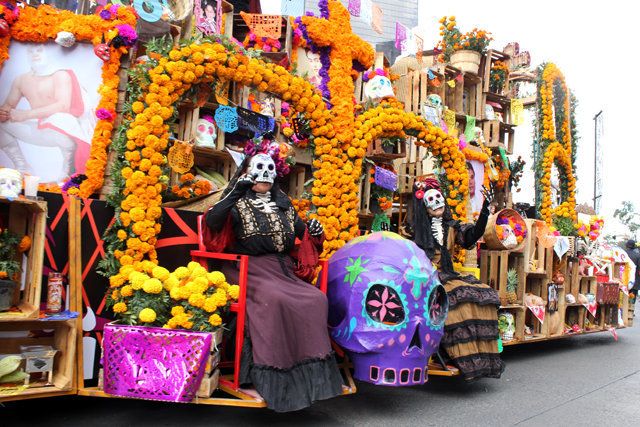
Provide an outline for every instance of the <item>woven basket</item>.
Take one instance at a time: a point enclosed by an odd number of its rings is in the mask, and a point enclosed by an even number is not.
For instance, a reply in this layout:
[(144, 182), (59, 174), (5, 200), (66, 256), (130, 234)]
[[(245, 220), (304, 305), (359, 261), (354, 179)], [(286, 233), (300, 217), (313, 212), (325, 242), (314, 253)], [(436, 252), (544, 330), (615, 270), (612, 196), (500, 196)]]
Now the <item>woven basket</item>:
[(474, 74), (478, 74), (480, 64), (481, 60), (481, 55), (479, 52), (470, 50), (458, 50), (451, 54), (450, 61), (451, 65), (465, 72), (473, 73)]
[(107, 324), (104, 329), (103, 349), (104, 353), (104, 392), (115, 396), (177, 402), (190, 402), (197, 392), (203, 377), (212, 342), (212, 334), (208, 333), (150, 327)]
[(171, 208), (197, 212), (204, 212), (220, 200), (223, 190), (227, 187), (225, 186), (209, 194), (186, 200), (182, 200), (167, 202), (162, 204), (162, 208)]
[(524, 245), (527, 239), (523, 239), (515, 248), (507, 248), (500, 239), (496, 231), (496, 224), (499, 218), (512, 218), (516, 224), (520, 224), (524, 229), (528, 229), (526, 223), (520, 214), (516, 211), (512, 209), (503, 209), (489, 217), (483, 237), (488, 250), (504, 250), (519, 251)]

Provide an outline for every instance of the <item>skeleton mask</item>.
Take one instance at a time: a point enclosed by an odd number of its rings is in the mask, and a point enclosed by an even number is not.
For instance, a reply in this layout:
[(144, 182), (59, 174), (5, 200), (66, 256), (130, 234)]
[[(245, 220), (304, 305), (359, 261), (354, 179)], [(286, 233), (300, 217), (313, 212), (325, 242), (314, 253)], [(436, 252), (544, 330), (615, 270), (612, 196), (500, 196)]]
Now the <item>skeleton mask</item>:
[(434, 211), (444, 207), (444, 198), (441, 192), (435, 189), (428, 189), (424, 195), (423, 201), (428, 209), (434, 210)]
[(448, 312), (448, 300), (444, 289), (439, 282), (437, 272), (422, 250), (410, 241), (390, 232), (378, 232), (353, 239), (330, 258), (328, 292), (330, 333), (335, 342), (347, 351), (354, 365), (356, 379), (376, 384), (394, 386), (419, 385), (427, 382), (427, 369), (429, 357), (437, 350), (443, 334), (443, 326)]
[(427, 101), (430, 105), (434, 107), (438, 113), (438, 115), (441, 119), (444, 108), (444, 106), (442, 100), (440, 96), (436, 94), (431, 94), (427, 96)]
[(0, 168), (0, 196), (7, 198), (14, 198), (18, 197), (21, 192), (22, 188), (22, 177), (20, 173), (16, 170), (8, 168)]
[(196, 138), (195, 136), (197, 146), (215, 148), (216, 133), (216, 129), (213, 123), (213, 118), (209, 116), (204, 116), (197, 121), (196, 134)]
[(498, 323), (500, 335), (503, 341), (506, 342), (510, 341), (514, 339), (515, 327), (515, 321), (514, 317), (512, 313), (505, 311), (499, 312)]
[(248, 173), (255, 178), (256, 182), (274, 183), (277, 174), (275, 164), (272, 158), (268, 154), (258, 153), (250, 161)]
[(377, 75), (374, 77), (365, 84), (364, 90), (367, 97), (374, 101), (387, 97), (393, 97), (394, 94), (391, 82), (388, 77)]
[(485, 143), (484, 134), (482, 128), (478, 127), (475, 127), (474, 130), (474, 135), (475, 141), (479, 143), (484, 145)]
[(110, 57), (110, 50), (109, 46), (105, 43), (101, 43), (94, 46), (94, 52), (98, 58), (105, 62), (109, 61)]

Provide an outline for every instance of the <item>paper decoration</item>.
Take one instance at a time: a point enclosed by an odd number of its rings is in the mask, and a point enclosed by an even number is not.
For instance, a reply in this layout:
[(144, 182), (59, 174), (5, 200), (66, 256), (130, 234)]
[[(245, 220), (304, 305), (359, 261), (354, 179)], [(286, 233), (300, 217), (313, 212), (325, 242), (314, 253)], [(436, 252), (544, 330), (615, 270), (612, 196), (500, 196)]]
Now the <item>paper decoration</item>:
[(295, 16), (293, 17), (303, 16), (305, 13), (305, 0), (281, 0), (281, 14), (285, 16)]
[(407, 39), (407, 28), (402, 24), (398, 22), (396, 22), (395, 39), (395, 45), (396, 49), (401, 50), (403, 42)]
[(452, 80), (448, 80), (447, 83), (450, 86), (448, 87), (454, 88), (456, 87), (456, 83), (455, 79), (450, 79)]
[(463, 76), (461, 72), (460, 74), (458, 74), (455, 78), (456, 82), (463, 82)]
[(186, 173), (193, 167), (195, 159), (193, 152), (193, 148), (194, 142), (175, 140), (174, 144), (169, 150), (167, 158), (168, 163), (172, 170), (180, 174)]
[(275, 122), (274, 118), (243, 108), (237, 108), (236, 112), (238, 116), (238, 128), (241, 129), (250, 131), (254, 133), (254, 137), (259, 137), (274, 130)]
[(257, 37), (264, 37), (274, 39), (279, 39), (281, 36), (282, 16), (278, 15), (271, 15), (251, 14), (243, 12), (239, 12), (248, 27), (254, 32)]
[(420, 64), (422, 64), (424, 47), (424, 40), (420, 37), (416, 35), (415, 34), (416, 55), (416, 59), (418, 60)]
[(361, 1), (362, 0), (349, 0), (348, 6), (348, 10), (352, 16), (356, 17), (360, 17)]
[(242, 153), (232, 150), (227, 147), (225, 147), (227, 151), (231, 156), (234, 161), (235, 165), (239, 167), (242, 163), (244, 161), (245, 155), (246, 154)]
[(565, 236), (558, 236), (555, 243), (554, 248), (555, 253), (557, 254), (559, 259), (561, 259), (564, 254), (568, 252), (569, 248), (569, 242), (567, 237)]
[(524, 112), (523, 101), (520, 99), (512, 99), (510, 104), (511, 110), (511, 118), (512, 124), (517, 125), (515, 126), (521, 125), (524, 121)]
[(360, 18), (367, 24), (370, 26), (372, 25), (373, 17), (373, 5), (372, 0), (361, 0), (360, 14)]
[(621, 284), (620, 289), (626, 296), (629, 296), (629, 290), (628, 286), (624, 285), (622, 285)]
[(440, 120), (437, 109), (434, 107), (425, 103), (424, 103), (421, 110), (423, 118), (439, 128), (440, 126)]
[(542, 324), (544, 323), (545, 315), (545, 307), (541, 306), (527, 305), (527, 307), (540, 322)]
[(454, 111), (447, 108), (444, 112), (444, 121), (446, 125), (449, 130), (452, 130), (456, 128), (456, 118), (455, 113)]
[(597, 302), (593, 301), (595, 302), (585, 303), (583, 305), (591, 315), (595, 317), (597, 312)]
[(379, 34), (383, 34), (383, 11), (381, 7), (374, 3), (372, 6), (372, 29)]
[(375, 173), (374, 177), (375, 183), (378, 186), (391, 191), (396, 191), (398, 183), (398, 178), (396, 174), (386, 169), (375, 166)]
[(431, 82), (434, 87), (439, 87), (441, 86), (441, 82), (439, 78), (438, 79), (437, 77), (433, 79), (432, 82)]
[(238, 130), (238, 116), (236, 108), (227, 106), (220, 105), (216, 110), (215, 115), (215, 121), (217, 125), (223, 132), (228, 133), (232, 133)]
[(509, 170), (510, 170), (510, 163), (506, 153), (506, 151), (504, 147), (499, 147), (500, 156), (503, 162), (504, 167)]
[(427, 70), (428, 79), (430, 80), (434, 80), (436, 77), (432, 70), (430, 69)]
[(476, 117), (467, 115), (466, 118), (466, 124), (464, 134), (465, 138), (467, 141), (471, 141), (475, 140), (475, 135)]

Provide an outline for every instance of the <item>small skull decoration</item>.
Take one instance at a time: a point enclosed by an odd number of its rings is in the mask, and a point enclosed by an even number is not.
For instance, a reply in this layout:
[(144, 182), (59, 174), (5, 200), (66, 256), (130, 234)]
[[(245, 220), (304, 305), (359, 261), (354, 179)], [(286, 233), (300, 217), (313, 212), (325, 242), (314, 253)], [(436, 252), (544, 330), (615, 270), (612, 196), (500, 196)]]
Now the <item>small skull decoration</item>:
[(20, 172), (14, 169), (6, 168), (0, 168), (0, 196), (11, 199), (19, 196), (22, 190), (22, 176)]
[(517, 238), (512, 227), (507, 224), (502, 224), (497, 226), (502, 228), (501, 241), (502, 245), (507, 249), (512, 249), (518, 246)]
[(204, 115), (197, 121), (196, 132), (196, 145), (202, 147), (208, 147), (215, 148), (216, 133), (216, 129), (214, 123), (213, 117), (209, 115)]
[(277, 173), (275, 163), (271, 156), (263, 153), (260, 153), (253, 156), (249, 164), (248, 174), (255, 178), (255, 182), (274, 183)]
[(109, 46), (105, 43), (101, 43), (94, 46), (94, 52), (98, 58), (99, 58), (103, 61), (106, 62), (110, 60), (110, 50)]
[(442, 118), (444, 107), (442, 100), (440, 96), (436, 94), (431, 94), (427, 96), (427, 103), (436, 109), (439, 118)]
[(511, 341), (514, 339), (515, 327), (515, 319), (512, 313), (505, 311), (500, 311), (498, 318), (498, 325), (501, 338), (505, 342)]
[(354, 365), (354, 375), (357, 379), (379, 385), (403, 386), (424, 384), (428, 379), (428, 360), (437, 349), (443, 334), (443, 326), (448, 312), (448, 298), (435, 269), (424, 253), (411, 241), (391, 232), (384, 231), (370, 234), (352, 240), (333, 255), (329, 263), (329, 281), (328, 288), (330, 333), (335, 342), (347, 351)]
[(364, 90), (367, 97), (373, 101), (377, 101), (386, 97), (393, 97), (394, 95), (393, 88), (390, 79), (385, 76), (377, 75), (374, 77), (365, 84)]
[(72, 33), (65, 31), (61, 31), (57, 33), (57, 38), (56, 36), (55, 42), (61, 46), (67, 48), (71, 47), (76, 43), (76, 39), (74, 35)]

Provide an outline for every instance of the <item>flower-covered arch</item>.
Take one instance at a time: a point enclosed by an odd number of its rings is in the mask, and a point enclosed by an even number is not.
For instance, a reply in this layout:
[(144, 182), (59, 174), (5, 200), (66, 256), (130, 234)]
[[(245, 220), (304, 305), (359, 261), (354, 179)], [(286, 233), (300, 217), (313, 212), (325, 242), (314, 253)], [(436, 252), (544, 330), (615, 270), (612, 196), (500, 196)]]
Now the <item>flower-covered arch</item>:
[[(576, 201), (575, 197), (576, 181), (574, 176), (573, 153), (575, 142), (571, 140), (573, 133), (571, 115), (571, 97), (562, 73), (553, 63), (543, 64), (539, 72), (537, 105), (538, 109), (538, 150), (536, 169), (536, 173), (538, 180), (537, 195), (538, 209), (542, 219), (550, 225), (555, 218), (565, 218), (576, 223), (577, 215), (575, 209)], [(551, 176), (554, 163), (558, 167), (560, 174), (560, 179), (562, 203), (554, 208), (552, 207), (551, 192)]]

